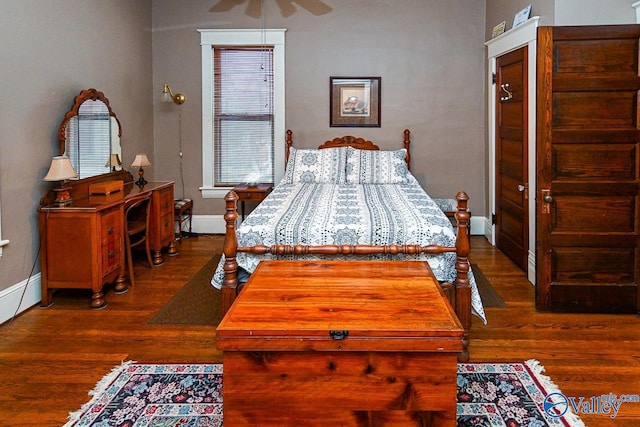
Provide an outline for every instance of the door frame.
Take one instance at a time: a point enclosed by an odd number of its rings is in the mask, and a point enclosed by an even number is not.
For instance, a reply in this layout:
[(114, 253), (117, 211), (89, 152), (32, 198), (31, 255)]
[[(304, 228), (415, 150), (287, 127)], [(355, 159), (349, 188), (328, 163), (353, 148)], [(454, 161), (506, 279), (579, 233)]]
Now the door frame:
[(485, 230), (485, 236), (495, 246), (496, 228), (491, 219), (495, 215), (496, 207), (496, 172), (495, 168), (496, 154), (496, 101), (493, 78), (496, 71), (496, 58), (525, 46), (528, 46), (528, 148), (528, 174), (529, 188), (528, 211), (529, 220), (528, 225), (529, 230), (527, 272), (527, 279), (535, 285), (536, 275), (535, 259), (536, 247), (536, 151), (536, 72), (537, 33), (540, 17), (536, 16), (531, 18), (523, 24), (506, 32), (499, 36), (486, 42), (488, 66), (487, 81), (488, 124), (489, 168), (489, 186), (488, 190), (490, 211), (490, 217), (486, 219)]

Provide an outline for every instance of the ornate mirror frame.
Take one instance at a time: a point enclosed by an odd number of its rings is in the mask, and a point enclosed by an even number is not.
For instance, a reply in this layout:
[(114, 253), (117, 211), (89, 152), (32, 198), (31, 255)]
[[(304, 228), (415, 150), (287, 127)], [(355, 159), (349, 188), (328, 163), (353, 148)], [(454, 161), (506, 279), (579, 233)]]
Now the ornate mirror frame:
[[(104, 93), (93, 88), (82, 90), (74, 99), (74, 103), (71, 109), (66, 113), (58, 131), (59, 151), (59, 155), (64, 155), (67, 151), (69, 125), (75, 117), (81, 116), (81, 108), (86, 101), (101, 101), (106, 108), (109, 118), (109, 131), (110, 139), (103, 142), (109, 144), (108, 150), (109, 154), (118, 154), (121, 162), (122, 155), (121, 152), (120, 138), (122, 134), (122, 127), (116, 115), (111, 108), (109, 100)], [(93, 135), (83, 140), (82, 135), (77, 130), (78, 146), (80, 146), (95, 142)], [(100, 173), (84, 174), (81, 167), (76, 171), (80, 173), (80, 178), (85, 178), (101, 174)], [(103, 173), (109, 173), (109, 157), (105, 155), (105, 169)], [(77, 168), (76, 159), (72, 159), (73, 166)], [(78, 161), (82, 166), (82, 159), (78, 153)], [(110, 170), (115, 171), (116, 167)]]

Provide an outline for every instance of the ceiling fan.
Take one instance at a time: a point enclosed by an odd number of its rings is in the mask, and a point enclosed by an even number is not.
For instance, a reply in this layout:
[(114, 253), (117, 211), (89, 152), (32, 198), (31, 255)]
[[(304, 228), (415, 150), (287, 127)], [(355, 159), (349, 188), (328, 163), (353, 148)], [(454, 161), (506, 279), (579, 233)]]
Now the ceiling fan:
[[(320, 0), (275, 0), (279, 7), (283, 17), (287, 17), (295, 13), (297, 10), (294, 3), (305, 9), (314, 15), (322, 15), (331, 12), (332, 8)], [(218, 0), (216, 4), (208, 10), (211, 12), (226, 12), (244, 3), (248, 0)], [(254, 18), (261, 18), (262, 0), (249, 0), (244, 14)]]

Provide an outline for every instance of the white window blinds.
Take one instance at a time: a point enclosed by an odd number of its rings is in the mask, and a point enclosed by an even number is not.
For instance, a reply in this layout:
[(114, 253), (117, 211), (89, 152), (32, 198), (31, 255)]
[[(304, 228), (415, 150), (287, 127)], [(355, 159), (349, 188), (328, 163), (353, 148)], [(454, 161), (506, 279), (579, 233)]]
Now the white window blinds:
[(213, 126), (215, 187), (227, 187), (242, 183), (274, 182), (274, 91), (273, 48), (268, 46), (251, 47), (247, 46), (235, 47), (221, 47), (215, 46), (213, 58), (213, 89), (214, 121)]

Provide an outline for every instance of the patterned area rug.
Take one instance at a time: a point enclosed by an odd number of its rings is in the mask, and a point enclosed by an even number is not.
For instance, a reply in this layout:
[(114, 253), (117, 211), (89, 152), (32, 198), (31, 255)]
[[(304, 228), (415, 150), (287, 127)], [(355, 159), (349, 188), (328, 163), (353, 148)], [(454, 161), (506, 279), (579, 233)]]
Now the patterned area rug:
[[(222, 364), (201, 365), (177, 364), (166, 365), (126, 362), (102, 379), (91, 393), (94, 397), (78, 411), (70, 414), (67, 426), (160, 426), (164, 427), (193, 426), (223, 426)], [(550, 393), (560, 393), (547, 376), (541, 375), (544, 370), (537, 361), (530, 360), (524, 363), (508, 364), (483, 364), (471, 363), (458, 365), (458, 400), (457, 411), (458, 427), (469, 426), (479, 427), (506, 426), (585, 426), (578, 417), (568, 412), (559, 417), (544, 401)], [(545, 407), (553, 416), (545, 414)]]

